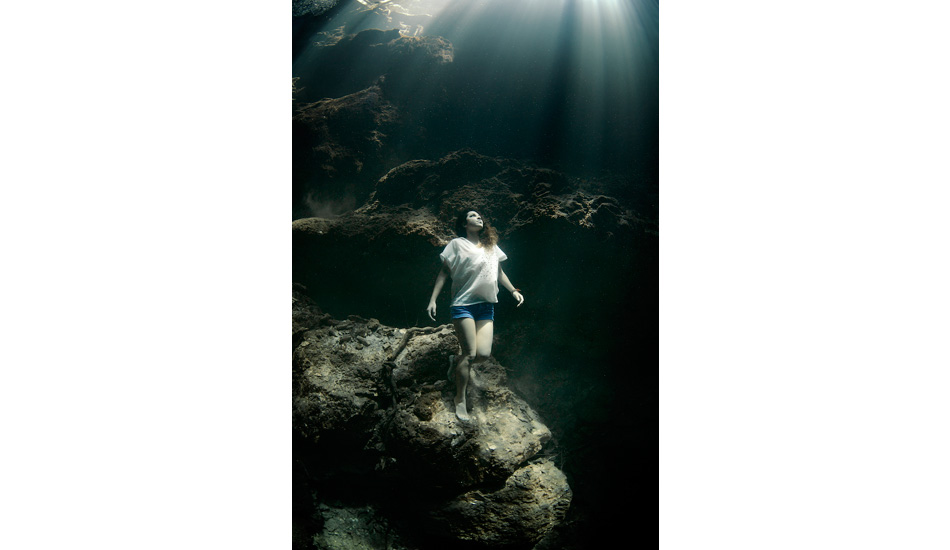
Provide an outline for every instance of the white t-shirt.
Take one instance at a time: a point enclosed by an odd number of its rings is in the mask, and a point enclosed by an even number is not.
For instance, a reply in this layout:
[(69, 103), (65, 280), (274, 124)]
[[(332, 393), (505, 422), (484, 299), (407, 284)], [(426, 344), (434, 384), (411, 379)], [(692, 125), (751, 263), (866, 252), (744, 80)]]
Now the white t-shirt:
[(489, 250), (477, 246), (467, 239), (459, 237), (451, 240), (439, 256), (447, 266), (452, 280), (452, 299), (451, 306), (469, 305), (482, 302), (497, 303), (498, 286), (497, 282), (500, 262), (507, 259), (507, 255), (496, 245)]

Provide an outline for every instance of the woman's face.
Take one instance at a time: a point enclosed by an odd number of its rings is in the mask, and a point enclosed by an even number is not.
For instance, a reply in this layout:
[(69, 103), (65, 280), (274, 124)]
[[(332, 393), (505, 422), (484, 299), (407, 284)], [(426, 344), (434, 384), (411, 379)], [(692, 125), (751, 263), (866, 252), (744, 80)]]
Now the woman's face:
[(466, 229), (473, 229), (479, 231), (483, 228), (483, 222), (481, 216), (475, 211), (469, 211), (466, 215)]

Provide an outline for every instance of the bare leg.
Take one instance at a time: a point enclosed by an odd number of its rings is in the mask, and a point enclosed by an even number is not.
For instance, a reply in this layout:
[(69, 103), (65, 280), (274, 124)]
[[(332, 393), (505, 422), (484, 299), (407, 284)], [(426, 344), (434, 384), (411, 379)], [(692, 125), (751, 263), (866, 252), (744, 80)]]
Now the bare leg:
[(491, 355), (493, 335), (493, 321), (489, 320), (475, 321), (476, 331), (476, 355), (478, 362), (484, 361)]
[(456, 395), (454, 401), (456, 408), (456, 416), (461, 420), (466, 422), (470, 420), (467, 409), (467, 404), (466, 393), (470, 377), (470, 369), (473, 358), (464, 354), (456, 367)]
[(473, 361), (470, 365), (469, 378), (470, 382), (473, 377), (473, 371), (471, 369), (487, 360), (491, 354), (493, 335), (493, 321), (489, 320), (475, 321), (476, 327), (476, 352)]
[(456, 416), (463, 421), (469, 421), (466, 394), (468, 386), (472, 376), (471, 371), (472, 365), (486, 361), (491, 354), (493, 335), (493, 321), (489, 320), (475, 321), (469, 318), (453, 320), (457, 336), (462, 348), (462, 353), (455, 366), (456, 395), (454, 400), (456, 408)]
[(466, 392), (470, 375), (469, 370), (476, 353), (477, 346), (476, 331), (476, 323), (472, 318), (453, 319), (457, 337), (461, 345), (462, 353), (455, 366), (456, 396), (455, 395), (456, 416), (463, 421), (470, 421), (467, 409)]

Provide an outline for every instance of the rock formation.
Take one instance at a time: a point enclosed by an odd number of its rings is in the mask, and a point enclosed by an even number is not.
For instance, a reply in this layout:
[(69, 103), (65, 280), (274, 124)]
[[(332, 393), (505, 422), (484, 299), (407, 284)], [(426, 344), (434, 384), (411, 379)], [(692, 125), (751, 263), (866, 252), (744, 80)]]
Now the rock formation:
[(425, 125), (419, 121), (419, 112), (430, 112), (439, 101), (441, 87), (435, 84), (441, 69), (452, 62), (454, 54), (451, 43), (437, 37), (404, 37), (397, 31), (367, 30), (357, 34), (339, 37), (300, 62), (294, 78), (293, 156), (294, 200), (295, 217), (318, 214), (320, 204), (334, 214), (353, 209), (365, 201), (375, 182), (387, 167), (399, 163), (402, 155), (418, 153), (419, 145), (425, 143)]
[(340, 97), (372, 86), (381, 76), (386, 76), (388, 85), (396, 97), (408, 98), (413, 88), (426, 86), (426, 78), (454, 60), (454, 49), (452, 44), (442, 38), (429, 36), (417, 37), (403, 36), (398, 29), (387, 30), (369, 29), (353, 35), (339, 36), (320, 46), (305, 59), (297, 63), (298, 69), (294, 73), (300, 80), (301, 91), (296, 95), (297, 100), (305, 103), (328, 97)]
[(292, 11), (294, 18), (307, 15), (318, 15), (326, 11), (335, 6), (338, 2), (338, 0), (293, 0)]
[[(302, 178), (313, 175), (306, 185), (312, 210), (319, 210), (313, 203), (329, 204), (349, 196), (349, 209), (362, 202), (372, 189), (366, 189), (360, 177), (365, 165), (378, 166), (381, 161), (385, 143), (398, 118), (396, 108), (384, 98), (379, 84), (337, 99), (325, 99), (300, 107), (293, 120), (294, 154), (294, 172)], [(319, 185), (321, 181), (348, 182), (331, 186)]]
[[(563, 519), (573, 496), (564, 474), (546, 457), (539, 455), (552, 434), (531, 407), (507, 387), (505, 368), (491, 360), (477, 371), (472, 392), (472, 423), (462, 423), (455, 417), (452, 402), (454, 390), (445, 378), (448, 355), (458, 353), (458, 344), (450, 325), (422, 328), (399, 329), (354, 316), (342, 321), (325, 314), (301, 292), (294, 290), (293, 351), (295, 465), (311, 491), (338, 491), (367, 500), (372, 510), (354, 514), (386, 522), (402, 545), (423, 544), (430, 540), (467, 541), (482, 547), (531, 547)], [(343, 512), (323, 502), (310, 512), (324, 521), (316, 540), (336, 536), (327, 519)], [(377, 537), (367, 531), (362, 538)]]

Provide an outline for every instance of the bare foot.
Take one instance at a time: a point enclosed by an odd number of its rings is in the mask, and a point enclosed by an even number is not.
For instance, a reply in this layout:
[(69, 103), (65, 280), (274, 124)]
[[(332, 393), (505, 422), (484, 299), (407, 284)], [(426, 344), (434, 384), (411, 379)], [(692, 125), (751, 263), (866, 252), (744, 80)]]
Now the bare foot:
[(471, 419), (467, 412), (467, 408), (465, 402), (456, 402), (456, 415), (458, 419), (464, 422), (469, 422)]

